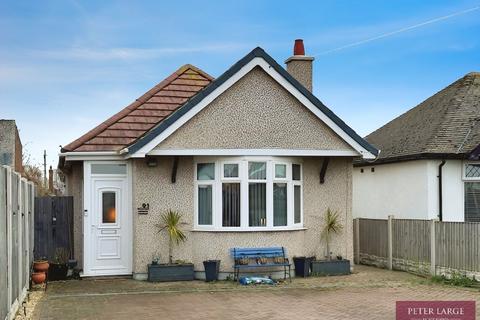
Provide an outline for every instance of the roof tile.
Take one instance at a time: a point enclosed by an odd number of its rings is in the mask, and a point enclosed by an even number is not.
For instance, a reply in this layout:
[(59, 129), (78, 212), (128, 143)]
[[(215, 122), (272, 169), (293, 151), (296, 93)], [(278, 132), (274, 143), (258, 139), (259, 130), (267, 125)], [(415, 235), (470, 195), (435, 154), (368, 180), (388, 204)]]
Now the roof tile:
[(164, 80), (151, 89), (131, 104), (110, 118), (76, 140), (67, 145), (62, 148), (62, 152), (71, 151), (118, 151), (128, 146), (144, 135), (155, 126), (161, 122), (176, 110), (184, 104), (192, 97), (212, 82), (213, 78), (203, 71), (191, 65), (184, 65)]
[(367, 136), (366, 140), (381, 150), (378, 160), (383, 161), (423, 154), (443, 154), (460, 155), (470, 153), (480, 142), (480, 73), (471, 72), (410, 110), (391, 121)]

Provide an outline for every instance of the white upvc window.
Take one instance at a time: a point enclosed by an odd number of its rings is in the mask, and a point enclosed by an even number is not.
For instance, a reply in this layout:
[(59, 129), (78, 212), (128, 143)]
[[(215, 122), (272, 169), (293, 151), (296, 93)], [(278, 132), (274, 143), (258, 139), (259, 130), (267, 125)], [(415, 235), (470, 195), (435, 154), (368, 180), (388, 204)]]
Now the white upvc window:
[(463, 168), (464, 190), (464, 222), (480, 222), (480, 163), (476, 162), (465, 162)]
[(244, 157), (210, 158), (201, 157), (195, 160), (195, 229), (200, 230), (223, 231), (243, 231), (286, 230), (303, 228), (303, 180), (302, 163), (299, 159), (266, 157)]

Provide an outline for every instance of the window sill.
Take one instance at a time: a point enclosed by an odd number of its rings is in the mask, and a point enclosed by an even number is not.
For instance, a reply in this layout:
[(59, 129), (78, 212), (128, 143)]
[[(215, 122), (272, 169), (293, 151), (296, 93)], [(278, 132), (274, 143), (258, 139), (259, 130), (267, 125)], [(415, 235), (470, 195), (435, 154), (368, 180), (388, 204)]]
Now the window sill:
[(191, 230), (193, 232), (219, 232), (223, 233), (223, 232), (227, 233), (238, 232), (236, 233), (251, 232), (278, 232), (299, 231), (303, 231), (308, 229), (304, 227), (294, 227), (260, 228), (223, 228), (219, 229), (207, 228), (198, 228), (198, 227)]

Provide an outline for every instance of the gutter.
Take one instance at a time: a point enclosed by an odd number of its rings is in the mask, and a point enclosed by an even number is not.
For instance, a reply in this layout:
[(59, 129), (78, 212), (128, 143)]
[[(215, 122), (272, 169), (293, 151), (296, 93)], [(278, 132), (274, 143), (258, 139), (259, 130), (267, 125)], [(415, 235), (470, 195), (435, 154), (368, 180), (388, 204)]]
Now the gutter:
[(442, 160), (438, 167), (438, 194), (439, 206), (439, 210), (438, 217), (439, 221), (442, 221), (443, 219), (443, 205), (442, 186), (442, 169), (446, 162), (445, 160)]

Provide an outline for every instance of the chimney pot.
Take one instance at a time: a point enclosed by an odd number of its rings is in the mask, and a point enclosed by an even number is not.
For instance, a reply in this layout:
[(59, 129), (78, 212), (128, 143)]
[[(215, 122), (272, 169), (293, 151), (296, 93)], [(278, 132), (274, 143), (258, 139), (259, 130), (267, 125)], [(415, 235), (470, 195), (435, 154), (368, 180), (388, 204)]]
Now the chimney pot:
[(303, 56), (305, 55), (305, 51), (303, 41), (303, 39), (296, 39), (294, 45), (294, 49), (293, 54), (296, 56), (300, 55)]
[(304, 44), (302, 39), (296, 39), (294, 45), (293, 56), (290, 57), (285, 61), (287, 70), (291, 75), (307, 89), (312, 93), (313, 85), (313, 65), (314, 57), (308, 56), (305, 55), (305, 51)]

